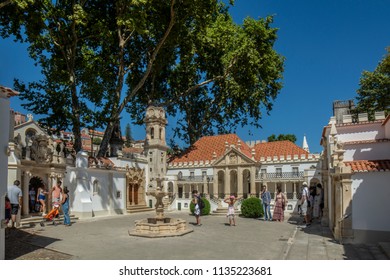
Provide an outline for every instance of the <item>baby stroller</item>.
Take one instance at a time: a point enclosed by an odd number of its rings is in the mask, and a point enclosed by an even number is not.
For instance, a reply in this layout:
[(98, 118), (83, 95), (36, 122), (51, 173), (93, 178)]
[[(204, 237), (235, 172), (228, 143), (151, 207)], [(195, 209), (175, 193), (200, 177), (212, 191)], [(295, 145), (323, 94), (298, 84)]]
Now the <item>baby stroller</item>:
[(60, 207), (59, 203), (54, 203), (53, 205), (53, 209), (46, 215), (43, 217), (43, 221), (40, 222), (40, 224), (43, 228), (45, 226), (44, 222), (47, 221), (53, 221), (53, 225), (56, 225), (54, 218), (58, 216), (59, 214), (59, 207)]

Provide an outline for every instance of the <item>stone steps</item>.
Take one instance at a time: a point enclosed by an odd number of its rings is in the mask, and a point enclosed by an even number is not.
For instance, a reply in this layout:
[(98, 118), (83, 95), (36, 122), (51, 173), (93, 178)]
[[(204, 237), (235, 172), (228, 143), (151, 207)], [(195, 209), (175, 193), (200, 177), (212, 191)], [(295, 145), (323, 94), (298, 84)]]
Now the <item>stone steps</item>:
[[(210, 215), (217, 216), (226, 216), (227, 212), (228, 212), (228, 208), (226, 207), (220, 207), (218, 208), (212, 212), (211, 211)], [(240, 215), (241, 213), (241, 211), (240, 211), (236, 209), (235, 208), (235, 213), (236, 215)]]
[(151, 208), (145, 205), (131, 205), (133, 206), (128, 206), (127, 209), (127, 213), (132, 214), (130, 213), (135, 213), (146, 212), (155, 211), (155, 209), (153, 208)]
[[(55, 224), (59, 224), (63, 223), (64, 218), (63, 215), (60, 214), (58, 218), (54, 218), (54, 219), (50, 221), (41, 216), (37, 215), (35, 215), (28, 217), (23, 217), (20, 221), (20, 227), (33, 227), (37, 225), (42, 223), (44, 225), (49, 224), (53, 224), (53, 221)], [(70, 215), (71, 224), (72, 223), (73, 223), (79, 219), (79, 218), (74, 215)]]

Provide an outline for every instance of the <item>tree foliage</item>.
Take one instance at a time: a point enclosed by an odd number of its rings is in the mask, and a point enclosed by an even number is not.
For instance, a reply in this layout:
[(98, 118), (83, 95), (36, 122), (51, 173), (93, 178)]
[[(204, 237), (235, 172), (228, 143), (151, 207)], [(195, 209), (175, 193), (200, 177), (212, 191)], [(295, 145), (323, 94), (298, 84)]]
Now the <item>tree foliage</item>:
[(297, 139), (295, 135), (293, 134), (280, 134), (276, 137), (274, 133), (267, 138), (268, 142), (281, 141), (287, 140), (292, 142), (295, 143)]
[(114, 126), (125, 107), (136, 121), (141, 124), (147, 104), (158, 104), (165, 107), (169, 115), (179, 117), (175, 129), (175, 136), (185, 139), (189, 145), (202, 136), (229, 132), (238, 126), (250, 124), (258, 126), (263, 110), (268, 113), (272, 108), (272, 102), (280, 91), (284, 59), (274, 51), (273, 46), (277, 38), (277, 29), (271, 27), (272, 17), (256, 20), (247, 17), (242, 25), (235, 24), (228, 12), (227, 6), (218, 0), (172, 0), (168, 1), (152, 0), (93, 0), (53, 1), (15, 0), (0, 9), (0, 35), (4, 37), (13, 35), (19, 41), (29, 44), (29, 54), (42, 70), (42, 80), (26, 84), (17, 80), (14, 87), (21, 93), (25, 108), (37, 114), (47, 115), (42, 121), (49, 127), (64, 129), (71, 127), (75, 136), (74, 146), (77, 152), (81, 147), (80, 128), (84, 126), (97, 128), (105, 126), (105, 133), (97, 156), (105, 155)]
[(357, 105), (353, 111), (354, 114), (361, 113), (368, 113), (370, 119), (374, 119), (374, 111), (384, 111), (387, 115), (390, 111), (390, 47), (387, 48), (387, 53), (379, 64), (373, 72), (363, 71), (362, 76), (360, 79), (360, 87), (357, 91)]
[(190, 145), (203, 136), (231, 132), (239, 125), (244, 126), (248, 124), (258, 127), (263, 108), (268, 113), (272, 108), (272, 103), (281, 88), (281, 82), (283, 67), (283, 58), (273, 50), (277, 29), (271, 27), (272, 17), (256, 20), (247, 17), (242, 25), (235, 25), (225, 6), (221, 6), (206, 21), (189, 23), (198, 28), (187, 28), (182, 30), (175, 43), (175, 48), (169, 49), (164, 53), (164, 57), (172, 57), (170, 68), (155, 68), (142, 90), (143, 94), (135, 96), (128, 108), (134, 118), (141, 122), (142, 110), (151, 101), (166, 106), (168, 115), (177, 117), (174, 138), (178, 137)]
[(14, 36), (15, 40), (27, 44), (30, 57), (35, 61), (35, 65), (41, 67), (42, 80), (27, 83), (16, 79), (14, 87), (21, 93), (20, 98), (25, 102), (23, 106), (31, 112), (46, 116), (39, 121), (45, 126), (61, 130), (71, 127), (75, 137), (73, 145), (76, 151), (81, 150), (81, 136), (80, 131), (82, 127), (92, 123), (99, 128), (102, 124), (105, 113), (104, 107), (98, 110), (90, 109), (100, 107), (106, 97), (103, 93), (101, 88), (96, 87), (93, 82), (94, 78), (89, 63), (94, 51), (86, 45), (86, 41), (98, 37), (100, 21), (93, 14), (99, 10), (99, 1), (54, 1), (14, 0), (0, 10), (0, 23), (2, 27), (0, 33), (1, 37)]

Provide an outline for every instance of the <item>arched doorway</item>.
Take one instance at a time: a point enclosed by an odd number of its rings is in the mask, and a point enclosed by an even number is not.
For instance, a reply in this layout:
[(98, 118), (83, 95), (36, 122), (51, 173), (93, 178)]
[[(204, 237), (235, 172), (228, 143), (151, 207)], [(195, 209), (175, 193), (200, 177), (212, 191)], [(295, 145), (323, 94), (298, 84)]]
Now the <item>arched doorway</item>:
[[(39, 212), (40, 207), (38, 205), (38, 207), (36, 206), (40, 203), (37, 200), (38, 189), (44, 185), (43, 179), (37, 176), (33, 176), (29, 181), (28, 194), (28, 201), (29, 201), (28, 205), (29, 213), (32, 213)], [(45, 203), (47, 204), (47, 195)]]
[(126, 174), (127, 184), (127, 206), (130, 206), (145, 205), (145, 189), (143, 185), (144, 185), (144, 170), (139, 169), (135, 168), (131, 168), (129, 169), (128, 169)]

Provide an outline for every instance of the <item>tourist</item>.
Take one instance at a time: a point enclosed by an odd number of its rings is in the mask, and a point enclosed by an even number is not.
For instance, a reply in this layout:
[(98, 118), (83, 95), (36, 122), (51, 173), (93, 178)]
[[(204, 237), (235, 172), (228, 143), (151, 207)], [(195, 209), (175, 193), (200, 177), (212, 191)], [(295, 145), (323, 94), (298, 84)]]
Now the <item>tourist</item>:
[(228, 204), (228, 210), (227, 217), (229, 218), (229, 222), (230, 226), (236, 226), (235, 218), (235, 214), (234, 203), (239, 199), (234, 197), (236, 196), (232, 195), (231, 196), (225, 199), (224, 202)]
[[(61, 197), (62, 191), (61, 184), (62, 184), (61, 180), (57, 180), (57, 184), (53, 186), (52, 191), (52, 203), (53, 207), (59, 206), (61, 201)], [(55, 217), (57, 218), (59, 214)]]
[(314, 200), (315, 200), (316, 192), (316, 188), (315, 186), (311, 186), (309, 189), (309, 199), (308, 211), (308, 215), (310, 218), (310, 223), (312, 222), (313, 218)]
[(11, 205), (11, 214), (12, 228), (15, 228), (16, 222), (16, 217), (18, 213), (19, 209), (22, 205), (22, 191), (20, 187), (20, 182), (19, 180), (15, 180), (13, 185), (8, 187), (8, 197), (10, 201)]
[(40, 207), (39, 211), (42, 212), (42, 216), (45, 216), (46, 214), (46, 204), (45, 199), (46, 201), (46, 196), (48, 193), (45, 187), (45, 185), (43, 182), (42, 184), (38, 189), (37, 201), (40, 205)]
[(193, 197), (192, 201), (194, 205), (195, 209), (194, 210), (194, 214), (196, 218), (196, 224), (197, 226), (201, 226), (201, 218), (200, 220), (201, 210), (199, 204), (199, 200), (202, 198), (198, 195), (198, 191), (197, 190), (193, 190), (192, 193)]
[(265, 185), (262, 186), (261, 198), (263, 207), (264, 219), (266, 221), (272, 221), (272, 217), (270, 209), (271, 197), (270, 193)]
[(56, 185), (53, 186), (52, 191), (52, 203), (54, 204), (58, 204), (61, 200), (61, 196), (62, 190), (61, 186), (62, 182), (59, 180), (58, 180)]
[(71, 225), (69, 213), (69, 191), (67, 187), (66, 186), (63, 188), (62, 195), (62, 201), (61, 201), (63, 213), (64, 215), (64, 224), (65, 226), (69, 226)]
[(33, 213), (35, 212), (36, 196), (36, 192), (34, 187), (32, 186), (31, 185), (29, 192), (29, 204), (30, 212)]
[(304, 217), (305, 225), (301, 226), (303, 228), (310, 226), (310, 217), (308, 211), (308, 206), (309, 192), (306, 181), (305, 183), (304, 181), (303, 185), (301, 199), (301, 208), (302, 214)]
[(273, 220), (281, 222), (284, 221), (284, 214), (285, 206), (286, 206), (288, 202), (285, 195), (282, 191), (280, 186), (277, 186), (277, 194), (276, 194), (274, 207)]

